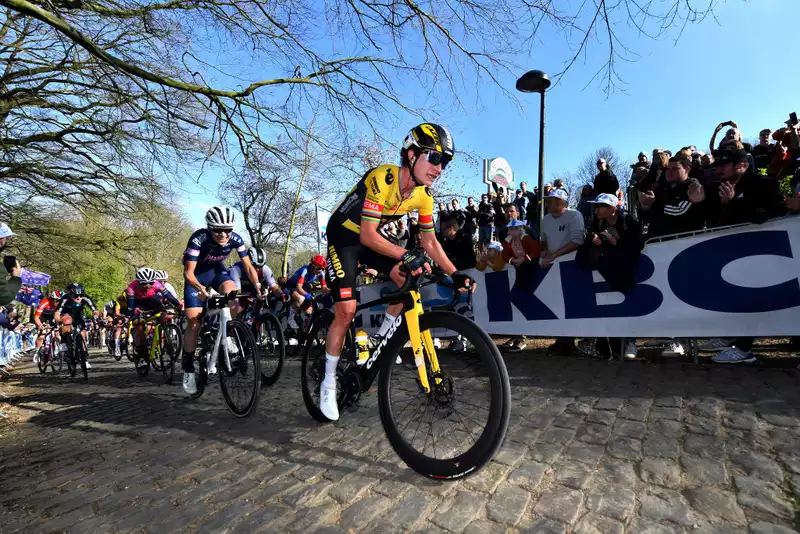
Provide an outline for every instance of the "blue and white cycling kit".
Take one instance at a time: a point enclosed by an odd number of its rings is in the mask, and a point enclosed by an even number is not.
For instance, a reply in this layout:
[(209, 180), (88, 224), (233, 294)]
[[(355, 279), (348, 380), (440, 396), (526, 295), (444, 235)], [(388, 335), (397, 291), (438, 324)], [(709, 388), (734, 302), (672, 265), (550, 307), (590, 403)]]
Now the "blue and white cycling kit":
[[(199, 229), (190, 237), (184, 257), (184, 262), (192, 261), (197, 262), (194, 273), (199, 283), (207, 287), (212, 287), (217, 291), (224, 282), (233, 280), (223, 262), (233, 250), (237, 251), (241, 259), (247, 256), (245, 243), (238, 233), (232, 233), (228, 242), (224, 245), (219, 245), (214, 241), (211, 231), (207, 229)], [(184, 288), (184, 308), (196, 308), (204, 306), (199, 296), (201, 292), (187, 283)]]
[(318, 279), (324, 289), (326, 286), (325, 271), (323, 270), (319, 272), (311, 278), (308, 278), (311, 270), (309, 265), (305, 265), (297, 270), (286, 282), (286, 289), (289, 291), (293, 291), (297, 288), (298, 284), (308, 291), (312, 286)]

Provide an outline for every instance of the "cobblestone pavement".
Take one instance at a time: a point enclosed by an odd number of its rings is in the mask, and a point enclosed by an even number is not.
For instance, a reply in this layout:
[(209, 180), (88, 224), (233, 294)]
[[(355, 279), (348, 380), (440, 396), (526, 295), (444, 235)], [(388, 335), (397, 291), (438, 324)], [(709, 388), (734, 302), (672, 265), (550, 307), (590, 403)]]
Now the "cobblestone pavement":
[(456, 483), (439, 483), (420, 477), (404, 466), (390, 449), (377, 416), (376, 395), (369, 395), (357, 413), (347, 413), (338, 424), (318, 425), (307, 416), (299, 389), (299, 363), (291, 360), (277, 385), (264, 390), (257, 415), (238, 421), (227, 412), (216, 384), (198, 402), (183, 399), (179, 385), (165, 386), (157, 373), (140, 380), (130, 364), (95, 355), (89, 383), (38, 375), (29, 363), (1, 390), (14, 397), (10, 402), (20, 421), (0, 429), (0, 532), (257, 532), (465, 532), (620, 533), (722, 532), (787, 533), (800, 526), (800, 370), (741, 367), (706, 367), (681, 363), (611, 362), (545, 356), (538, 351), (507, 357), (513, 396), (512, 419), (505, 445), (494, 461), (476, 476)]

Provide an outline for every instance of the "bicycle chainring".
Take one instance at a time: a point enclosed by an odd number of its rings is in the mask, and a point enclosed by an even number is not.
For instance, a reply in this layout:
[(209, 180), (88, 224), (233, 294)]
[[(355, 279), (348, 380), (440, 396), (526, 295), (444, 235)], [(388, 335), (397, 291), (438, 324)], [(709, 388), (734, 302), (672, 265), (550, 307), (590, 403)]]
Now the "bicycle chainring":
[(355, 408), (360, 399), (362, 390), (362, 382), (360, 373), (360, 369), (355, 364), (342, 371), (338, 372), (340, 389), (341, 392), (339, 400), (340, 406), (344, 408)]

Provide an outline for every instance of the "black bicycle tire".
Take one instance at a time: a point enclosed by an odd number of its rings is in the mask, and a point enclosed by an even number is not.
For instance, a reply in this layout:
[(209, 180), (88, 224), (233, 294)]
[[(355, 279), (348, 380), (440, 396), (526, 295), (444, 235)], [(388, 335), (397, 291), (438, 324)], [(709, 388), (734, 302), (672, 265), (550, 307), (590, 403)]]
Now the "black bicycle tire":
[[(285, 340), (286, 350), (285, 349), (286, 356), (293, 358), (297, 356), (302, 346), (303, 346), (300, 340), (301, 333), (296, 329), (291, 329), (288, 325), (288, 318), (291, 308), (287, 308), (278, 315), (279, 324), (286, 323), (286, 330), (282, 329), (282, 334)], [(294, 345), (289, 344), (290, 337), (287, 333), (290, 329), (294, 331), (295, 335), (294, 338), (298, 343)]]
[(406, 442), (398, 428), (393, 416), (390, 398), (391, 373), (397, 356), (410, 337), (404, 322), (383, 350), (378, 389), (378, 400), (380, 417), (387, 436), (396, 453), (411, 469), (428, 478), (453, 480), (467, 477), (476, 473), (491, 460), (503, 444), (509, 424), (511, 403), (509, 377), (501, 354), (489, 336), (473, 321), (452, 311), (432, 311), (420, 316), (420, 329), (445, 328), (464, 334), (466, 330), (473, 330), (466, 337), (472, 341), (475, 353), (479, 355), (489, 372), (491, 388), (491, 406), (486, 425), (476, 443), (464, 453), (452, 459), (433, 459), (417, 451)]
[[(250, 354), (247, 358), (252, 361), (254, 380), (254, 384), (252, 396), (244, 409), (240, 409), (234, 406), (228, 391), (225, 381), (226, 370), (221, 360), (218, 364), (218, 372), (220, 380), (220, 385), (226, 405), (231, 413), (240, 418), (248, 417), (254, 413), (257, 409), (260, 396), (261, 384), (260, 358), (255, 339), (251, 331), (244, 322), (237, 319), (229, 320), (226, 327), (229, 334), (234, 331), (239, 330), (239, 334), (243, 337), (242, 342), (248, 346), (240, 348), (244, 350), (249, 350)], [(227, 339), (221, 342), (226, 343)]]
[(44, 356), (45, 350), (44, 351), (45, 345), (43, 342), (36, 350), (36, 354), (38, 354), (38, 360), (37, 364), (40, 374), (45, 374), (47, 370), (48, 364), (48, 360), (46, 360)]
[(76, 349), (79, 347), (78, 357), (80, 365), (85, 381), (88, 381), (88, 368), (87, 364), (88, 354), (88, 349), (81, 335), (79, 338)]
[[(146, 354), (144, 357), (136, 358), (135, 356), (133, 360), (135, 369), (137, 373), (141, 378), (145, 378), (149, 373), (150, 367), (149, 356)], [(143, 361), (147, 364), (143, 366), (138, 365), (139, 361)]]
[[(174, 367), (180, 352), (181, 337), (180, 332), (175, 324), (167, 324), (162, 326), (161, 333), (164, 340), (164, 345), (159, 347), (159, 356), (161, 359), (162, 373), (165, 378), (165, 383), (172, 384), (174, 376)], [(172, 339), (169, 332), (176, 332), (177, 346), (173, 346)], [(165, 362), (165, 355), (167, 360)]]
[[(60, 375), (63, 369), (63, 354), (60, 348), (60, 344), (55, 338), (51, 340), (51, 347), (50, 349), (52, 361), (51, 362), (51, 372), (56, 375)], [(56, 368), (56, 361), (58, 362), (58, 366)]]
[[(313, 396), (315, 391), (319, 390), (321, 380), (311, 384), (309, 378), (309, 365), (323, 366), (322, 374), (324, 371), (325, 348), (324, 344), (315, 347), (313, 342), (318, 336), (317, 332), (322, 328), (328, 328), (333, 319), (333, 311), (326, 309), (321, 309), (313, 313), (310, 331), (305, 344), (301, 365), (301, 389), (305, 406), (312, 418), (321, 423), (332, 423), (321, 411)], [(342, 351), (342, 355), (345, 355), (352, 345), (352, 332), (348, 329)], [(340, 411), (344, 407), (339, 403)], [(343, 362), (340, 358), (340, 367)], [(311, 361), (312, 357), (315, 361)]]
[(70, 333), (70, 340), (67, 345), (68, 345), (67, 358), (67, 365), (70, 377), (73, 378), (77, 375), (77, 360), (75, 352), (75, 342), (74, 338), (76, 334), (74, 328)]
[(265, 374), (264, 370), (263, 361), (261, 367), (261, 385), (268, 386), (273, 384), (279, 379), (284, 363), (286, 352), (286, 348), (284, 342), (284, 338), (280, 323), (277, 317), (271, 311), (265, 311), (260, 314), (253, 322), (252, 328), (254, 337), (258, 340), (259, 328), (262, 322), (268, 322), (272, 323), (275, 332), (277, 351), (277, 364), (274, 373), (270, 375)]
[[(200, 352), (200, 357), (197, 356), (197, 351), (195, 351), (195, 364), (196, 372), (195, 376), (196, 388), (196, 392), (190, 395), (190, 399), (198, 399), (203, 395), (207, 384), (208, 378), (206, 355), (208, 348), (204, 347)], [(201, 340), (203, 335), (201, 330)]]

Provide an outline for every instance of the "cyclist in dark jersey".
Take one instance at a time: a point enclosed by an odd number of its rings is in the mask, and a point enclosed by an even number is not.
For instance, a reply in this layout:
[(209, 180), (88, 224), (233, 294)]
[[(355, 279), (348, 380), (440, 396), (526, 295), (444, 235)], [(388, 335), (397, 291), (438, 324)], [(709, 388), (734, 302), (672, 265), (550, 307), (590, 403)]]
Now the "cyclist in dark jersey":
[[(200, 316), (203, 306), (203, 301), (209, 296), (206, 287), (210, 287), (222, 294), (236, 290), (236, 286), (223, 262), (234, 249), (238, 253), (247, 277), (260, 294), (261, 287), (256, 271), (252, 265), (243, 240), (233, 229), (235, 218), (234, 212), (230, 208), (223, 206), (215, 206), (208, 210), (205, 217), (207, 228), (198, 230), (190, 238), (184, 257), (184, 305), (187, 324), (184, 340), (183, 369), (184, 370), (183, 389), (189, 395), (196, 393), (196, 379), (194, 369), (194, 357), (200, 325)], [(235, 318), (241, 309), (235, 301), (231, 303), (231, 315)]]
[[(72, 325), (81, 326), (81, 333), (85, 343), (87, 338), (86, 321), (84, 314), (84, 308), (87, 307), (91, 310), (94, 317), (99, 316), (99, 312), (90, 298), (85, 295), (85, 289), (83, 285), (79, 283), (73, 282), (67, 285), (66, 291), (59, 303), (54, 319), (62, 324), (61, 333), (62, 345), (60, 350), (66, 350), (64, 343), (72, 333)], [(86, 364), (87, 368), (92, 368), (87, 360)]]

